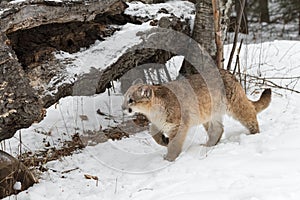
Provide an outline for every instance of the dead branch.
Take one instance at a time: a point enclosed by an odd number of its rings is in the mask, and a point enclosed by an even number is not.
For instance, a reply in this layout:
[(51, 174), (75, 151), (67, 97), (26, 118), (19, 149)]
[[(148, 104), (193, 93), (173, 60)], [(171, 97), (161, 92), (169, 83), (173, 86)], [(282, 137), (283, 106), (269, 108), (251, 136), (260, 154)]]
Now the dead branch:
[(281, 89), (286, 90), (297, 93), (300, 93), (300, 91), (299, 90), (295, 90), (295, 89), (279, 85), (268, 79), (291, 79), (296, 78), (294, 79), (299, 79), (300, 77), (294, 77), (290, 78), (292, 77), (287, 78), (281, 77), (269, 77), (271, 78), (264, 77), (260, 77), (252, 75), (251, 75), (244, 73), (240, 73), (243, 75), (247, 77), (253, 78), (259, 80), (260, 80), (265, 84), (270, 87), (277, 88)]
[[(242, 83), (241, 71), (240, 62), (239, 56), (243, 41), (243, 38), (240, 43), (240, 45), (238, 49), (238, 51), (236, 57), (236, 61), (235, 66), (233, 72), (234, 75), (236, 72), (236, 68), (238, 71), (240, 83)], [(245, 93), (246, 91), (246, 79), (245, 77), (244, 87)]]
[(230, 70), (233, 57), (233, 56), (235, 52), (236, 47), (238, 38), (238, 35), (239, 31), (242, 18), (244, 10), (245, 2), (245, 0), (241, 0), (241, 11), (240, 11), (236, 21), (235, 32), (233, 45), (230, 55), (227, 67), (227, 70)]

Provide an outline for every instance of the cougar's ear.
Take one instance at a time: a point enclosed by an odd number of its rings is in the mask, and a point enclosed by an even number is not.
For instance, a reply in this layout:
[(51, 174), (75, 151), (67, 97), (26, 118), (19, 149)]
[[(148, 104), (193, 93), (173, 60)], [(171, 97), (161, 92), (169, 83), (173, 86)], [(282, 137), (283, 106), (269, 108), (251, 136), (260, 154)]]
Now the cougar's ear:
[(136, 80), (132, 82), (132, 85), (143, 84), (143, 80), (140, 78), (136, 79)]
[(152, 96), (152, 91), (151, 87), (147, 85), (142, 85), (144, 86), (141, 86), (139, 90), (140, 92), (140, 94), (142, 97), (149, 98)]

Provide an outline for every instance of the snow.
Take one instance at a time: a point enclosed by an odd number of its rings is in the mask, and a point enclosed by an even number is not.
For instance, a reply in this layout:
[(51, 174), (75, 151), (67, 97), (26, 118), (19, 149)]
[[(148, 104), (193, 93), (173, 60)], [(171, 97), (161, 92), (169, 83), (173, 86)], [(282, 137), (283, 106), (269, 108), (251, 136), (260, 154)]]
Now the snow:
[(183, 20), (188, 20), (190, 21), (191, 31), (193, 28), (193, 23), (195, 15), (195, 7), (193, 3), (186, 1), (180, 1), (172, 0), (165, 3), (159, 3), (154, 5), (141, 3), (142, 2), (136, 2), (134, 1), (130, 3), (126, 3), (130, 6), (125, 10), (125, 14), (142, 17), (145, 18), (154, 19), (158, 19), (158, 20), (162, 17), (166, 16), (170, 16), (170, 14), (162, 13), (164, 12), (158, 12), (162, 9), (165, 9), (170, 13), (174, 14), (175, 16), (180, 18)]
[(0, 9), (0, 17), (4, 12), (10, 10), (7, 8), (3, 9)]
[[(46, 164), (50, 170), (42, 174), (40, 182), (27, 190), (18, 194), (18, 199), (135, 199), (139, 200), (156, 199), (256, 199), (262, 200), (275, 199), (300, 199), (300, 148), (299, 144), (300, 138), (299, 131), (300, 110), (298, 103), (300, 98), (298, 94), (277, 89), (273, 89), (273, 98), (270, 107), (258, 115), (261, 131), (258, 135), (246, 135), (247, 130), (231, 118), (225, 116), (225, 135), (217, 146), (210, 148), (199, 146), (205, 139), (205, 133), (202, 127), (191, 130), (185, 146), (185, 150), (175, 162), (171, 163), (162, 159), (167, 150), (159, 146), (147, 135), (147, 131), (134, 135), (129, 138), (118, 141), (111, 141), (93, 146), (89, 146), (80, 152), (57, 161), (53, 161)], [(48, 131), (52, 128), (52, 135), (47, 139), (54, 141), (56, 137), (61, 137), (66, 128), (61, 117), (63, 117), (70, 133), (78, 126), (82, 128), (78, 115), (87, 113), (90, 121), (83, 122), (86, 129), (93, 128), (106, 123), (94, 113), (98, 107), (104, 110), (110, 102), (116, 104), (110, 107), (112, 115), (117, 115), (120, 108), (122, 97), (118, 95), (112, 95), (109, 101), (106, 93), (93, 97), (86, 97), (66, 98), (60, 101), (59, 106), (49, 108), (47, 117), (42, 122), (22, 131), (22, 141), (27, 148), (34, 149), (42, 146), (41, 140), (45, 135), (31, 132), (35, 128), (40, 127)], [(264, 65), (260, 67), (265, 76), (285, 76), (289, 74), (295, 75), (299, 74), (299, 63), (300, 42), (294, 41), (274, 41), (261, 44), (247, 45), (247, 52), (250, 57), (241, 56), (243, 64), (247, 61), (249, 71), (257, 69), (259, 50), (266, 53), (261, 55)], [(99, 177), (98, 186), (95, 180), (84, 178), (84, 174), (89, 174)], [(77, 169), (65, 174), (61, 172), (70, 169)], [(11, 145), (16, 142), (17, 138), (10, 140)], [(300, 89), (299, 83), (294, 89)]]
[[(214, 147), (209, 148), (199, 145), (204, 143), (206, 136), (204, 129), (200, 127), (191, 128), (183, 152), (175, 162), (170, 162), (163, 160), (163, 156), (166, 152), (166, 148), (158, 146), (146, 131), (133, 135), (120, 141), (111, 141), (91, 146), (64, 158), (46, 163), (45, 167), (50, 169), (46, 172), (42, 173), (38, 183), (15, 196), (6, 197), (5, 200), (17, 198), (27, 200), (101, 199), (110, 200), (114, 199), (153, 200), (187, 200), (192, 199), (221, 200), (298, 200), (300, 196), (300, 144), (299, 123), (300, 119), (299, 94), (284, 90), (272, 88), (273, 93), (271, 105), (264, 111), (258, 115), (261, 133), (254, 135), (247, 135), (247, 130), (235, 120), (226, 116), (224, 120), (225, 133), (219, 144)], [(86, 130), (98, 130), (100, 125), (104, 128), (116, 124), (95, 113), (99, 107), (102, 112), (111, 114), (117, 122), (122, 122), (121, 106), (122, 98), (116, 82), (116, 93), (112, 92), (109, 97), (108, 92), (90, 97), (68, 97), (60, 100), (59, 104), (50, 107), (44, 120), (26, 129), (21, 130), (23, 151), (33, 151), (44, 147), (43, 140), (49, 141), (54, 147), (59, 147), (62, 140), (70, 138), (72, 134)], [(300, 41), (275, 41), (244, 45), (240, 55), (242, 69), (253, 75), (261, 74), (261, 77), (271, 77), (275, 83), (300, 91), (300, 84), (292, 79), (280, 79), (300, 75)], [(92, 65), (100, 68), (117, 57), (115, 51), (122, 51), (125, 44), (116, 34), (111, 41), (105, 41), (102, 51), (98, 42), (88, 51), (83, 51), (77, 54), (63, 55), (75, 59), (77, 69), (69, 73), (87, 72), (86, 65)], [(176, 77), (183, 57), (176, 57), (168, 62), (168, 68), (171, 72), (172, 77)], [(15, 155), (19, 152), (18, 148), (19, 142), (18, 134), (13, 138), (6, 141), (7, 151)], [(127, 25), (122, 30), (127, 41), (133, 44), (139, 40), (135, 36), (132, 25)], [(230, 53), (231, 45), (226, 45), (225, 50), (225, 56), (227, 60)], [(259, 87), (252, 83), (248, 87), (249, 94)], [(97, 176), (99, 180), (85, 179), (85, 174)], [(81, 120), (79, 115), (86, 115), (88, 120)], [(258, 99), (258, 94), (248, 96), (253, 99)], [(113, 40), (120, 48), (116, 49)]]
[(21, 190), (22, 187), (21, 182), (17, 182), (13, 185), (13, 189), (16, 190)]
[(14, 1), (10, 1), (9, 3), (14, 4), (25, 2), (27, 0), (12, 0)]
[(180, 18), (193, 20), (194, 19), (195, 11), (195, 7), (193, 3), (186, 1), (182, 2), (174, 1), (170, 1), (166, 3), (161, 3), (153, 5), (149, 4), (145, 4), (141, 2), (134, 2), (128, 3), (129, 7), (126, 9), (125, 14), (142, 17), (146, 17), (151, 18), (149, 19), (155, 18), (159, 19), (164, 16), (169, 16), (169, 14), (159, 13), (158, 11), (162, 9), (166, 9), (169, 13), (173, 13), (175, 16)]

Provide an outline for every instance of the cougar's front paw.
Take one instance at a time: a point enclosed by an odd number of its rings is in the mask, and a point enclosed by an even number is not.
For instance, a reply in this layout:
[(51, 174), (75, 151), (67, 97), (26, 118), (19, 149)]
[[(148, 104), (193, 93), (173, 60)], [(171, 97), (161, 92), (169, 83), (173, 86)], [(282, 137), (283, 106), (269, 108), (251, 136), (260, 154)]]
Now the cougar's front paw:
[(179, 154), (175, 153), (167, 153), (164, 157), (165, 160), (172, 162), (177, 158)]

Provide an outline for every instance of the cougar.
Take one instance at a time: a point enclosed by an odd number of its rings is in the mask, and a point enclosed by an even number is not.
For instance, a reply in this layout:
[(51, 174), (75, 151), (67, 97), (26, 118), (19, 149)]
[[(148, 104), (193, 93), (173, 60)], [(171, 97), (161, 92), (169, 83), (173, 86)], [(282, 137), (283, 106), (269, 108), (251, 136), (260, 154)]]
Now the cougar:
[[(140, 83), (131, 86), (124, 95), (124, 101), (122, 105), (122, 109), (127, 112), (132, 114), (136, 113), (140, 113), (146, 116), (150, 122), (150, 133), (156, 142), (161, 145), (166, 146), (168, 151), (164, 158), (169, 161), (174, 161), (181, 153), (183, 144), (189, 128), (196, 125), (203, 124), (208, 136), (208, 139), (205, 145), (210, 146), (216, 145), (219, 141), (222, 135), (223, 131), (222, 117), (224, 113), (220, 111), (219, 115), (212, 114), (212, 97), (205, 81), (200, 74), (190, 75), (187, 79), (182, 80), (178, 80), (158, 85), (151, 85)], [(225, 112), (237, 120), (249, 130), (250, 134), (259, 133), (259, 127), (257, 119), (257, 113), (267, 108), (271, 100), (271, 89), (265, 89), (261, 95), (259, 101), (252, 101), (248, 99), (241, 85), (231, 73), (225, 70), (220, 70), (220, 75), (223, 81), (225, 92)], [(193, 88), (192, 94), (189, 88)]]

